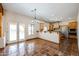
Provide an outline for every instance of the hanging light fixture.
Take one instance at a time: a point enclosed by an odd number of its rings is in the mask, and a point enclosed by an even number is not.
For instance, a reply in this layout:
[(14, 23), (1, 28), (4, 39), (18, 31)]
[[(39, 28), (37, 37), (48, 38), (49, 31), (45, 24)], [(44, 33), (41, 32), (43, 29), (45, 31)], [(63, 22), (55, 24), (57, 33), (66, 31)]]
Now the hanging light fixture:
[(36, 20), (36, 13), (37, 9), (36, 8), (34, 9), (35, 13), (35, 17), (34, 17)]
[(33, 10), (31, 11), (34, 12), (34, 21), (33, 19), (32, 23), (39, 23), (39, 20), (37, 18), (37, 9), (36, 8)]

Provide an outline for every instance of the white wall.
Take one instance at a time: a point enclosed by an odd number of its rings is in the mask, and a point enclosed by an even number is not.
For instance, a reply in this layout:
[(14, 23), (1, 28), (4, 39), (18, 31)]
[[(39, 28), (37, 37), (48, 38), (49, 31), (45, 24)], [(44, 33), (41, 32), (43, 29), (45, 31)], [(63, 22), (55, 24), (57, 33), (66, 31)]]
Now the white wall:
[(4, 48), (6, 44), (6, 40), (5, 42), (4, 38), (0, 38), (0, 48)]
[[(34, 35), (28, 35), (28, 28), (27, 28), (29, 23), (30, 24), (31, 24), (32, 18), (30, 18), (26, 16), (15, 13), (9, 11), (5, 11), (4, 17), (3, 20), (4, 24), (3, 25), (4, 35), (8, 40), (9, 38), (9, 34), (8, 29), (10, 21), (11, 22), (21, 23), (26, 24), (26, 26), (25, 30), (26, 28), (25, 33), (25, 38), (28, 39), (38, 37), (48, 40), (52, 41), (56, 43), (59, 43), (59, 34), (55, 32), (51, 33), (47, 32), (48, 33), (43, 33), (45, 32), (37, 34), (36, 31), (39, 30), (39, 25), (37, 24), (35, 24), (34, 28), (35, 27), (34, 31)], [(44, 25), (47, 26), (47, 23)], [(7, 24), (8, 21), (8, 26)], [(67, 23), (67, 22), (66, 21), (66, 23)], [(62, 22), (62, 24), (63, 24), (63, 23)], [(64, 22), (64, 24), (65, 24), (65, 23)], [(65, 32), (65, 31), (64, 30), (64, 32)]]
[[(4, 29), (4, 32), (7, 40), (8, 38), (9, 40), (9, 33), (8, 26), (9, 28), (9, 23), (13, 22), (26, 24), (26, 26), (25, 30), (26, 28), (25, 33), (25, 38), (28, 39), (37, 37), (41, 38), (52, 41), (56, 43), (59, 43), (59, 35), (58, 34), (54, 32), (50, 34), (49, 32), (46, 33), (42, 32), (44, 33), (39, 33), (39, 34), (35, 32), (38, 30), (39, 30), (39, 25), (40, 24), (36, 23), (35, 24), (34, 28), (35, 26), (34, 31), (34, 35), (28, 35), (28, 28), (27, 28), (29, 23), (30, 24), (31, 24), (32, 18), (26, 17), (26, 16), (15, 13), (7, 11), (5, 11), (4, 20), (3, 19), (4, 23), (4, 27), (3, 25)], [(47, 22), (45, 25), (47, 26)], [(8, 21), (8, 25), (7, 23)], [(9, 43), (9, 42), (8, 41), (8, 43)]]
[[(59, 43), (59, 34), (55, 32), (49, 33), (50, 32), (43, 33), (45, 32), (40, 33), (36, 33), (37, 30), (39, 30), (39, 24), (36, 23), (34, 27), (35, 27), (34, 31), (34, 35), (28, 35), (28, 28), (27, 28), (29, 23), (30, 24), (31, 24), (32, 18), (30, 18), (26, 16), (15, 13), (9, 11), (5, 11), (3, 19), (3, 27), (4, 37), (5, 39), (9, 39), (9, 30), (8, 30), (10, 22), (21, 23), (26, 24), (26, 26), (25, 30), (26, 28), (25, 33), (25, 38), (28, 39), (34, 38), (37, 37), (48, 40), (52, 41), (56, 43)], [(9, 43), (7, 40), (2, 40), (0, 42), (0, 47), (6, 46), (4, 45), (5, 41), (7, 41)], [(78, 30), (79, 28), (79, 13), (78, 15)], [(78, 47), (79, 45), (79, 36), (78, 38)], [(79, 29), (78, 31), (78, 37), (79, 35)], [(0, 39), (4, 39), (2, 38), (0, 38)], [(47, 22), (46, 25), (47, 27)]]
[[(3, 25), (4, 37), (5, 35), (6, 39), (9, 39), (9, 31), (8, 27), (9, 29), (9, 25), (12, 21), (12, 23), (19, 23), (17, 24), (21, 23), (25, 24), (25, 28), (26, 26), (25, 31), (25, 38), (28, 39), (37, 37), (36, 32), (36, 26), (33, 27), (35, 27), (34, 32), (34, 34), (32, 35), (28, 35), (28, 24), (31, 24), (32, 18), (26, 17), (26, 16), (15, 13), (7, 11), (5, 11), (3, 22), (4, 23)], [(9, 43), (9, 42), (8, 41), (8, 43)]]
[(78, 32), (77, 32), (78, 44), (78, 51), (79, 49), (79, 13), (78, 11), (78, 16), (77, 20), (78, 24), (77, 29)]
[[(27, 28), (29, 23), (30, 24), (31, 24), (32, 18), (30, 18), (26, 16), (15, 13), (9, 11), (5, 11), (5, 13), (3, 19), (3, 26), (4, 38), (8, 39), (6, 41), (9, 43), (11, 43), (7, 41), (9, 38), (9, 32), (8, 27), (9, 29), (9, 24), (12, 22), (17, 23), (21, 23), (26, 24), (25, 30), (26, 28), (25, 33), (25, 38), (28, 39), (34, 38), (37, 37), (48, 40), (52, 41), (56, 43), (59, 43), (59, 34), (55, 32), (51, 33), (48, 32), (44, 33), (45, 32), (40, 33), (36, 33), (37, 30), (39, 30), (39, 24), (37, 22), (34, 27), (35, 27), (34, 31), (34, 35), (28, 35), (28, 28)], [(44, 25), (47, 26), (47, 23)], [(0, 45), (1, 45), (1, 44), (0, 43)]]

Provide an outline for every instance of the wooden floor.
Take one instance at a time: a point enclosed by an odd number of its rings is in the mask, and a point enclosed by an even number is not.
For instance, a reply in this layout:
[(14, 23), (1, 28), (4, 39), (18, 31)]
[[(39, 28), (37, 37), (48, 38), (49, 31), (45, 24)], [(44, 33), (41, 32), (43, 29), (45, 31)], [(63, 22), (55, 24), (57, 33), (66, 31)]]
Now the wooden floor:
[(16, 44), (7, 45), (3, 50), (0, 50), (0, 55), (3, 56), (55, 56), (62, 55), (64, 54), (60, 52), (59, 49), (59, 45), (49, 41), (41, 39), (30, 39), (32, 40), (28, 40), (25, 42), (20, 43)]

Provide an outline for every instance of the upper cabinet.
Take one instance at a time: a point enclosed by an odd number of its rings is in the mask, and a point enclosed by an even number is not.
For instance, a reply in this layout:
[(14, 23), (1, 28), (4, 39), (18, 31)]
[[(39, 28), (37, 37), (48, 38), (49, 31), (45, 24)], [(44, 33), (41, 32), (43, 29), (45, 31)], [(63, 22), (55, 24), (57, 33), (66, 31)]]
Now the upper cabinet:
[(73, 21), (75, 22), (70, 22), (69, 24), (69, 28), (73, 29), (77, 28), (77, 21)]
[(53, 27), (55, 26), (51, 23), (49, 23), (49, 27), (48, 31), (51, 33), (54, 29)]
[(44, 29), (44, 23), (40, 23), (40, 31), (41, 33)]

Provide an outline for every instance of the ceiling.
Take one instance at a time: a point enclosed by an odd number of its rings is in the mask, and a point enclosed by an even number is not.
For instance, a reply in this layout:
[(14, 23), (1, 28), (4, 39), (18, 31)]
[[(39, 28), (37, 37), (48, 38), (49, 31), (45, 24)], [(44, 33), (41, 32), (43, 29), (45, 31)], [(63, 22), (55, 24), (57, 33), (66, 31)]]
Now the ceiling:
[(71, 19), (75, 17), (77, 17), (79, 5), (78, 3), (4, 3), (2, 4), (4, 9), (9, 11), (14, 12), (27, 16), (33, 17), (34, 16), (34, 12), (31, 11), (36, 8), (38, 10), (36, 12), (38, 20), (39, 19), (44, 20), (48, 22), (50, 22), (62, 20), (62, 21)]

